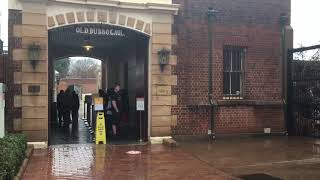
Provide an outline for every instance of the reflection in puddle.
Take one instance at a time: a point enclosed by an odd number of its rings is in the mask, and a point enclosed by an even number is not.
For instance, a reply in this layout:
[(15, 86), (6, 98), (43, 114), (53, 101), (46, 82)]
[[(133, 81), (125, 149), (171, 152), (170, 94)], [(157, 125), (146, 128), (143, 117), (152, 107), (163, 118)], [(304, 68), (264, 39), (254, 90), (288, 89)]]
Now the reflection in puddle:
[(72, 176), (83, 177), (90, 176), (91, 172), (91, 165), (93, 161), (93, 152), (92, 147), (88, 146), (80, 147), (65, 146), (61, 146), (61, 147), (52, 148), (52, 172), (54, 177), (68, 176)]

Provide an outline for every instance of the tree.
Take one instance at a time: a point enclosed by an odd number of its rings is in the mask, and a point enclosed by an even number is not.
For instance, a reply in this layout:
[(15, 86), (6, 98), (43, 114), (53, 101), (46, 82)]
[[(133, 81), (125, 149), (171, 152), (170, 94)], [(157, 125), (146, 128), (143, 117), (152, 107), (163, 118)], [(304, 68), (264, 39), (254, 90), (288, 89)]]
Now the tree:
[(67, 77), (69, 72), (70, 66), (71, 63), (69, 58), (62, 58), (64, 59), (56, 60), (54, 64), (55, 70), (59, 72), (60, 74), (60, 78), (65, 78)]
[(72, 63), (70, 69), (69, 77), (74, 78), (96, 78), (97, 74), (99, 73), (101, 69), (99, 64), (94, 60), (90, 58), (85, 58), (87, 59), (76, 60), (73, 62)]

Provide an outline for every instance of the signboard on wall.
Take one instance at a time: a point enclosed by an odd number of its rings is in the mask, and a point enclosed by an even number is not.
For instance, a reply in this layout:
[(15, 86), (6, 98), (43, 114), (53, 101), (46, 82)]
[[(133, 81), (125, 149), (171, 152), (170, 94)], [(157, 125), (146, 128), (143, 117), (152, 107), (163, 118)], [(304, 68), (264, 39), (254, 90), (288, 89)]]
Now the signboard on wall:
[(86, 27), (81, 26), (77, 26), (76, 28), (75, 26), (75, 32), (78, 34), (96, 35), (107, 36), (113, 36), (124, 37), (126, 36), (122, 29), (108, 28), (99, 27), (89, 26), (84, 26)]
[(103, 98), (99, 97), (95, 97), (94, 100), (94, 105), (95, 111), (103, 111), (104, 110), (103, 107)]
[(144, 97), (143, 99), (143, 97), (141, 98), (137, 98), (136, 101), (136, 105), (137, 111), (145, 111)]

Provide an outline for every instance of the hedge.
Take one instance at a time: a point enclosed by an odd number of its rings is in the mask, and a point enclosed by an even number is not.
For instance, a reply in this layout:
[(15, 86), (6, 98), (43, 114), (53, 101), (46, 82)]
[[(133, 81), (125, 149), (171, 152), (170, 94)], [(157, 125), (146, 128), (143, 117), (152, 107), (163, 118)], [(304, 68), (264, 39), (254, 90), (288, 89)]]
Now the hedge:
[(26, 138), (24, 135), (20, 134), (13, 134), (11, 135), (7, 135), (3, 138), (0, 138), (0, 180), (5, 179), (13, 179), (13, 178), (17, 173), (25, 157), (25, 153), (27, 146)]

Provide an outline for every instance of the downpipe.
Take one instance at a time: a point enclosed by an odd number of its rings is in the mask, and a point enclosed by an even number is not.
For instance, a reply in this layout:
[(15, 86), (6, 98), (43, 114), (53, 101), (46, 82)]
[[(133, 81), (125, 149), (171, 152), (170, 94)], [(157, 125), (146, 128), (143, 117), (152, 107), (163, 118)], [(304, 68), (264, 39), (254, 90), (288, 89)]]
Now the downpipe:
[(215, 16), (216, 11), (212, 8), (208, 8), (207, 14), (208, 24), (208, 38), (209, 42), (208, 67), (208, 101), (210, 108), (210, 115), (209, 126), (208, 135), (209, 141), (215, 140), (216, 136), (215, 137), (214, 124), (214, 117), (215, 115), (213, 91), (213, 46), (213, 23)]
[(286, 126), (286, 131), (285, 135), (288, 135), (289, 133), (288, 110), (288, 103), (287, 105), (288, 100), (287, 91), (286, 93), (288, 86), (287, 78), (286, 64), (287, 66), (286, 56), (287, 52), (286, 54), (286, 24), (288, 20), (288, 17), (284, 15), (281, 15), (280, 18), (280, 22), (281, 40), (281, 68), (282, 74), (281, 72), (282, 90), (281, 97), (283, 105), (283, 116)]

